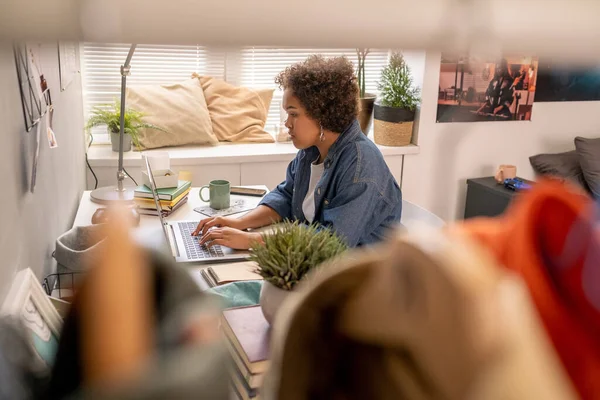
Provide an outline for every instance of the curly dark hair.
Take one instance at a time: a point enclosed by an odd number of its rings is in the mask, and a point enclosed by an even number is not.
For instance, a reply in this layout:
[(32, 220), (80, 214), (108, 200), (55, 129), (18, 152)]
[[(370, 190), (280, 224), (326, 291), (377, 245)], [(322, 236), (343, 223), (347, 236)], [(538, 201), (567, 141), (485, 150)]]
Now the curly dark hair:
[(324, 129), (339, 133), (343, 132), (357, 117), (359, 110), (359, 90), (353, 64), (345, 57), (324, 58), (320, 55), (311, 55), (305, 61), (294, 64), (288, 67), (274, 79), (281, 89), (291, 89), (305, 109), (308, 115), (319, 122)]

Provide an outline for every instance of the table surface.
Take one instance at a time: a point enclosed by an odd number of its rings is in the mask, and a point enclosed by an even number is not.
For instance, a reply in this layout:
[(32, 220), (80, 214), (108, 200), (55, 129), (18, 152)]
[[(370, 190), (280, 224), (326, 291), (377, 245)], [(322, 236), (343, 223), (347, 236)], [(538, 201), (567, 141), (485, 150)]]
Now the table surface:
[[(488, 187), (492, 189), (512, 191), (508, 189), (502, 184), (497, 183), (494, 177), (491, 177), (487, 177), (475, 178), (467, 179), (467, 183), (473, 183)], [(536, 182), (518, 177), (516, 177), (526, 183), (532, 185)]]
[[(477, 185), (489, 191), (505, 197), (509, 197), (510, 198), (522, 192), (519, 191), (514, 191), (507, 188), (502, 184), (497, 183), (494, 177), (483, 177), (481, 178), (476, 178), (468, 179), (467, 182), (468, 185)], [(531, 185), (535, 184), (535, 182), (521, 178), (518, 178)]]
[[(171, 255), (169, 247), (161, 226), (158, 216), (141, 215), (139, 226), (133, 229), (132, 235), (137, 242), (146, 247), (154, 249), (166, 254)], [(167, 217), (167, 221), (175, 221), (192, 220), (199, 221), (208, 217), (195, 211), (194, 208), (209, 205), (199, 198), (199, 188), (192, 188), (187, 202)], [(72, 226), (84, 226), (91, 225), (92, 217), (96, 210), (106, 206), (101, 204), (95, 203), (91, 200), (90, 195), (91, 191), (85, 191), (82, 196), (74, 222)], [(200, 270), (215, 264), (205, 263), (178, 263), (188, 269), (193, 277), (203, 290), (209, 287), (201, 276)], [(252, 267), (252, 263), (247, 261), (227, 263), (219, 262), (220, 268), (231, 266), (231, 268), (245, 268)], [(255, 201), (257, 206), (262, 197), (231, 195), (232, 201), (238, 199), (243, 198), (247, 201)], [(246, 186), (249, 187), (269, 190), (265, 185)], [(245, 213), (233, 214), (233, 216), (240, 216)]]

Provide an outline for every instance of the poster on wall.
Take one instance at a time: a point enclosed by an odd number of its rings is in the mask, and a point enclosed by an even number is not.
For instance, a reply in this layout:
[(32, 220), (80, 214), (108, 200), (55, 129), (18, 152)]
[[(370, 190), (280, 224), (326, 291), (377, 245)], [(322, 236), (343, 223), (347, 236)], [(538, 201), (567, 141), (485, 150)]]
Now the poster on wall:
[(474, 56), (467, 56), (442, 54), (439, 85), (437, 115), (437, 123), (456, 122), (511, 121), (518, 120), (531, 120), (532, 106), (536, 92), (536, 84), (538, 68), (538, 62), (537, 57), (516, 57), (504, 56), (498, 59), (487, 59)]
[(60, 80), (60, 85), (61, 91), (64, 91), (74, 78), (79, 72), (78, 61), (78, 44), (75, 42), (66, 42), (60, 41), (58, 44)]
[(575, 67), (553, 62), (552, 60), (546, 59), (541, 59), (539, 64), (538, 83), (538, 89), (536, 95), (536, 102), (595, 101), (600, 100), (600, 65), (593, 68)]
[(36, 46), (24, 43), (16, 43), (13, 45), (18, 84), (20, 91), (22, 108), (26, 132), (29, 132), (40, 120), (45, 113), (50, 102), (50, 94), (42, 75), (39, 70), (39, 55)]

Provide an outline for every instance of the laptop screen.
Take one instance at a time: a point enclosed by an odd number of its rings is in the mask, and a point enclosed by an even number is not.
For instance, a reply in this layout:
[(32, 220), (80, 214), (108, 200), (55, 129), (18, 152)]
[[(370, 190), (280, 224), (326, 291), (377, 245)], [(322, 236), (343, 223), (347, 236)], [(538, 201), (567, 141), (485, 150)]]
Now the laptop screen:
[(146, 167), (147, 173), (149, 177), (150, 187), (155, 204), (161, 223), (166, 238), (168, 239), (167, 223), (166, 223), (160, 203), (159, 195), (157, 191), (156, 185), (148, 157), (144, 156)]

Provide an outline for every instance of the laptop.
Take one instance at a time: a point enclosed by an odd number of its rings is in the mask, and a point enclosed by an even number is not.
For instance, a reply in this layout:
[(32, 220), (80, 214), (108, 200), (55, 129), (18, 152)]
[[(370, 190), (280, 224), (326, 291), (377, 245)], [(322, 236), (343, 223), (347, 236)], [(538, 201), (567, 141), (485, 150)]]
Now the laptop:
[(170, 222), (166, 220), (163, 214), (156, 186), (148, 158), (144, 157), (151, 187), (151, 190), (158, 213), (164, 234), (166, 238), (173, 256), (177, 262), (211, 263), (220, 262), (242, 261), (248, 259), (250, 254), (247, 250), (243, 251), (236, 250), (220, 245), (215, 245), (210, 248), (204, 245), (199, 244), (201, 236), (191, 236), (191, 233), (195, 231), (199, 221), (174, 221)]

